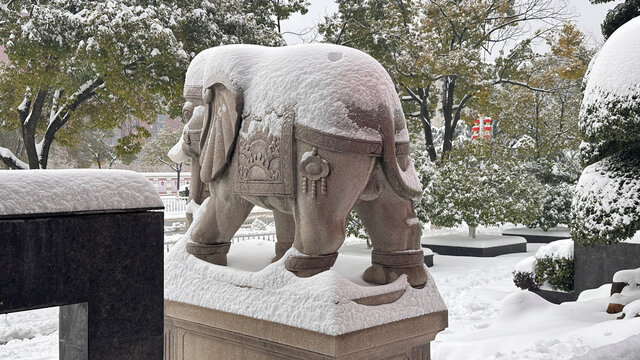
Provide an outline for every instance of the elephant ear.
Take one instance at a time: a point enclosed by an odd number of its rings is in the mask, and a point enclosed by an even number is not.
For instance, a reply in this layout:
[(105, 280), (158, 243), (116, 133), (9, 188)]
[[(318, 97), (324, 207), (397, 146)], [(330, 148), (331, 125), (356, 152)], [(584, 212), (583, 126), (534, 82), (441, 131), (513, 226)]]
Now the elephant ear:
[(206, 88), (203, 97), (205, 105), (205, 117), (200, 140), (201, 151), (200, 156), (201, 170), (200, 177), (203, 182), (211, 182), (222, 174), (231, 160), (240, 126), (243, 103), (243, 99), (241, 91), (228, 83), (217, 82)]

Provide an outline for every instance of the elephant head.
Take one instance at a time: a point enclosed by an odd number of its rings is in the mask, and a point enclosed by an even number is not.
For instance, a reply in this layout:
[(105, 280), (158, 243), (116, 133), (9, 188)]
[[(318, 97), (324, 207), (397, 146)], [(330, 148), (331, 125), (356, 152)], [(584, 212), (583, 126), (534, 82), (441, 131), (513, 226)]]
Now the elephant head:
[(193, 200), (196, 204), (200, 205), (209, 195), (208, 186), (201, 181), (200, 176), (200, 141), (204, 119), (205, 106), (200, 105), (196, 106), (192, 101), (186, 101), (183, 107), (182, 115), (186, 124), (184, 127), (182, 135), (178, 143), (174, 145), (167, 155), (176, 163), (183, 162), (188, 158), (191, 158), (191, 190), (189, 194), (189, 200)]

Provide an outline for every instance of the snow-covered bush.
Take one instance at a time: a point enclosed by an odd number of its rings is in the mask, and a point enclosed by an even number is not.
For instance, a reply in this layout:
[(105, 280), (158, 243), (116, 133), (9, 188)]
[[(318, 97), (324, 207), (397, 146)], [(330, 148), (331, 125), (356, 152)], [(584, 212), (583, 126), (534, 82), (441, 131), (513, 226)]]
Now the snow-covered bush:
[(548, 287), (553, 290), (569, 291), (573, 289), (574, 277), (573, 240), (559, 240), (550, 243), (538, 249), (535, 256), (526, 258), (520, 261), (516, 266), (513, 273), (513, 280), (516, 286), (522, 289), (531, 290)]
[(573, 289), (574, 275), (574, 263), (573, 259), (546, 257), (544, 257), (536, 260), (536, 266), (535, 279), (536, 283), (541, 284), (547, 283), (553, 290), (569, 291)]
[(571, 229), (572, 238), (579, 243), (587, 245), (616, 243), (632, 236), (640, 227), (640, 62), (640, 18), (635, 18), (621, 27), (612, 35), (592, 61), (586, 77), (585, 93), (581, 108), (579, 127), (585, 138), (581, 148), (582, 154), (588, 166), (580, 178), (572, 204)]
[(517, 158), (512, 150), (494, 146), (488, 141), (467, 141), (451, 151), (440, 164), (435, 165), (427, 161), (419, 162), (424, 192), (422, 200), (417, 209), (418, 218), (424, 222), (429, 221), (436, 226), (452, 227), (464, 223), (468, 224), (471, 230), (479, 225), (499, 225), (509, 222), (513, 223), (528, 224), (538, 217), (541, 209), (541, 185), (529, 172), (524, 163)]
[(370, 249), (372, 246), (370, 238), (363, 225), (360, 218), (358, 216), (354, 211), (351, 211), (347, 219), (346, 228), (346, 236), (353, 236), (360, 239), (366, 240), (367, 245)]
[(526, 258), (522, 260), (517, 264), (513, 273), (513, 281), (516, 286), (522, 289), (529, 290), (534, 290), (539, 288), (539, 284), (535, 280), (535, 266), (536, 258), (533, 256)]
[(539, 227), (546, 231), (561, 224), (568, 224), (570, 215), (572, 197), (575, 190), (575, 185), (564, 183), (560, 183), (556, 184), (543, 184), (543, 207), (539, 217), (527, 225), (530, 228)]
[(541, 227), (544, 231), (562, 224), (569, 224), (570, 220), (572, 198), (575, 191), (575, 186), (582, 170), (576, 157), (566, 152), (561, 156), (555, 160), (539, 159), (532, 167), (532, 172), (543, 185), (542, 195), (543, 197), (543, 206), (539, 217), (527, 225), (530, 228)]

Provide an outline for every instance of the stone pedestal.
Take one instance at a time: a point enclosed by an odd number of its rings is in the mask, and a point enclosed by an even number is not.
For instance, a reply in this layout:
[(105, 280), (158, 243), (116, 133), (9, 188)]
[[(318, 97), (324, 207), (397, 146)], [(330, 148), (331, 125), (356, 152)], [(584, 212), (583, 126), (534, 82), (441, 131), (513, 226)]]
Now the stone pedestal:
[(272, 322), (205, 308), (178, 302), (165, 300), (164, 360), (237, 359), (303, 359), (307, 360), (324, 359), (430, 359), (430, 343), (440, 331), (448, 326), (447, 311), (441, 311), (335, 336), (320, 333)]

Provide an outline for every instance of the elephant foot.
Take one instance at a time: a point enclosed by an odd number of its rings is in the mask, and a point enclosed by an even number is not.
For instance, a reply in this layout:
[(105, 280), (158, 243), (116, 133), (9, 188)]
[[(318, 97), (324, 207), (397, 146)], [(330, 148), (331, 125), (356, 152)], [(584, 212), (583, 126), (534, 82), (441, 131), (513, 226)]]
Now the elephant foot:
[(230, 248), (230, 243), (212, 244), (207, 244), (191, 243), (190, 241), (187, 245), (187, 252), (202, 260), (206, 261), (213, 264), (225, 266), (227, 265), (227, 254)]
[(372, 266), (365, 270), (363, 275), (363, 279), (368, 282), (382, 285), (390, 283), (394, 281), (403, 274), (407, 274), (409, 284), (415, 288), (422, 288), (426, 285), (427, 277), (427, 273), (424, 267), (424, 257), (422, 249), (417, 250), (411, 250), (391, 252), (385, 252), (372, 250)]
[(326, 255), (292, 256), (288, 257), (285, 262), (285, 268), (299, 277), (309, 277), (330, 269), (337, 259), (338, 253)]
[(291, 248), (292, 244), (293, 243), (284, 243), (276, 242), (275, 247), (275, 256), (273, 257), (271, 261), (272, 263), (277, 261), (281, 259), (287, 251)]

